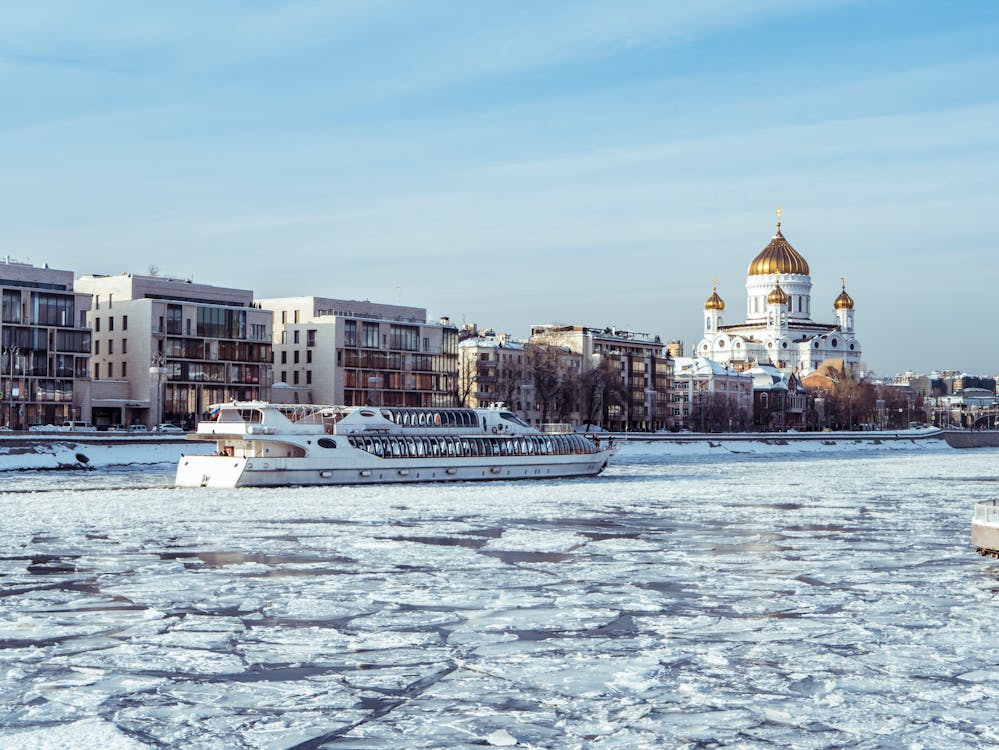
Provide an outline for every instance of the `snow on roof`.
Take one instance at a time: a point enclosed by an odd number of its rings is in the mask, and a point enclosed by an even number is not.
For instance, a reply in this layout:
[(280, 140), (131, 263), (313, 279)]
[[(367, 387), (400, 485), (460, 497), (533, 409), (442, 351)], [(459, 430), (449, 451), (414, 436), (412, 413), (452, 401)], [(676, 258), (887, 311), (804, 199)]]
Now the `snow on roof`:
[(711, 375), (717, 377), (731, 377), (750, 378), (751, 376), (747, 373), (736, 371), (708, 358), (700, 357), (693, 358), (687, 357), (679, 357), (674, 360), (674, 376), (688, 375), (695, 376), (702, 376)]
[(499, 348), (521, 350), (524, 348), (522, 343), (508, 340), (505, 341), (492, 337), (467, 338), (459, 343), (459, 347), (472, 348)]
[(786, 374), (782, 372), (772, 365), (757, 365), (746, 372), (753, 377), (753, 386), (754, 390), (789, 390)]

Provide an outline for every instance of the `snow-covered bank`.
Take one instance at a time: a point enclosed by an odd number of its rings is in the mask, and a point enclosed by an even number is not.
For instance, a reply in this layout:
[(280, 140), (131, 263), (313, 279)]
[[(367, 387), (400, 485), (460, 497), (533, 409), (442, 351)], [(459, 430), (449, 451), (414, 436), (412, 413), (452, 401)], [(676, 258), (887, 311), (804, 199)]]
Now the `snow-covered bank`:
[[(645, 435), (633, 433), (616, 435), (622, 444), (622, 459), (628, 456), (696, 457), (727, 457), (743, 455), (795, 455), (838, 454), (873, 451), (953, 451), (942, 431), (912, 431), (908, 433), (866, 433), (736, 434), (702, 435), (691, 434)], [(175, 464), (182, 454), (205, 454), (214, 451), (214, 444), (187, 441), (183, 439), (148, 436), (126, 438), (89, 435), (79, 436), (0, 436), (0, 472), (27, 470), (92, 469), (134, 465)]]
[(618, 436), (629, 455), (647, 454), (668, 456), (747, 455), (761, 455), (830, 454), (875, 451), (945, 451), (954, 450), (945, 439), (941, 431), (931, 434), (921, 433), (907, 436), (896, 433), (813, 433), (806, 437), (802, 435), (773, 435), (768, 436), (739, 434), (707, 436), (669, 436), (664, 439), (657, 436), (640, 437), (635, 435)]
[(101, 441), (97, 440), (15, 438), (6, 438), (0, 442), (0, 471), (76, 469), (91, 469), (127, 465), (144, 465), (177, 462), (182, 454), (189, 454), (211, 452), (214, 448), (213, 444), (192, 443), (181, 440), (164, 440), (146, 439), (130, 441), (122, 440)]

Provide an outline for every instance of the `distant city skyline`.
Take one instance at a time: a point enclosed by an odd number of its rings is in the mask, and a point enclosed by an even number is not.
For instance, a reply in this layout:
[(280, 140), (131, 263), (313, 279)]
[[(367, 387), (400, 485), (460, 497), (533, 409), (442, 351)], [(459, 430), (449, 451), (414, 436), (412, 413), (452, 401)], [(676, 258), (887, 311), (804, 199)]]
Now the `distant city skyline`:
[(139, 5), (43, 1), (0, 8), (0, 139), (6, 178), (0, 186), (1, 255), (83, 273), (160, 272), (212, 284), (253, 289), (257, 297), (315, 295), (404, 304), (525, 337), (535, 323), (610, 325), (697, 343), (712, 277), (736, 320), (744, 311), (746, 267), (773, 235), (776, 206), (783, 207), (783, 233), (811, 266), (814, 320), (831, 322), (841, 275), (847, 275), (866, 364), (878, 374), (951, 367), (985, 375), (999, 371), (989, 327), (996, 315), (999, 179), (999, 6), (985, 2), (919, 7), (906, 3), (716, 1), (682, 6), (658, 2), (466, 4), (364, 1)]

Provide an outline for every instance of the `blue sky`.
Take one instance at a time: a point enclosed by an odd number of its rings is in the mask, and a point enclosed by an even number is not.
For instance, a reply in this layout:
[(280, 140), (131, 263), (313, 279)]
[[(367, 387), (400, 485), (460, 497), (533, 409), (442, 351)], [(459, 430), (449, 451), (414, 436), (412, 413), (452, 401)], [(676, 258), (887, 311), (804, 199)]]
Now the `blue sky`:
[(539, 321), (615, 326), (683, 339), (689, 351), (701, 334), (702, 306), (716, 275), (731, 323), (743, 318), (745, 268), (773, 233), (775, 207), (783, 207), (785, 235), (812, 266), (814, 318), (829, 321), (842, 273), (857, 304), (857, 325), (867, 364), (879, 373), (949, 367), (990, 374), (999, 372), (995, 342), (999, 177), (999, 3), (839, 2), (710, 0), (706, 2), (273, 2), (36, 2), (0, 6), (0, 187), (1, 253), (83, 273), (145, 272), (153, 264), (165, 274), (255, 290), (258, 297), (307, 294), (397, 302), (523, 336)]

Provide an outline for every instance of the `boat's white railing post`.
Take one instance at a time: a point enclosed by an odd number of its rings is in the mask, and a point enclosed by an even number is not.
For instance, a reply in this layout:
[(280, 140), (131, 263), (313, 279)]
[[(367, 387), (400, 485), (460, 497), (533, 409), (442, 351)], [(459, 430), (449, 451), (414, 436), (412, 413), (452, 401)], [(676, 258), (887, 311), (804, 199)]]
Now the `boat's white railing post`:
[(976, 503), (974, 507), (974, 520), (984, 523), (994, 523), (999, 524), (999, 500), (990, 500)]

